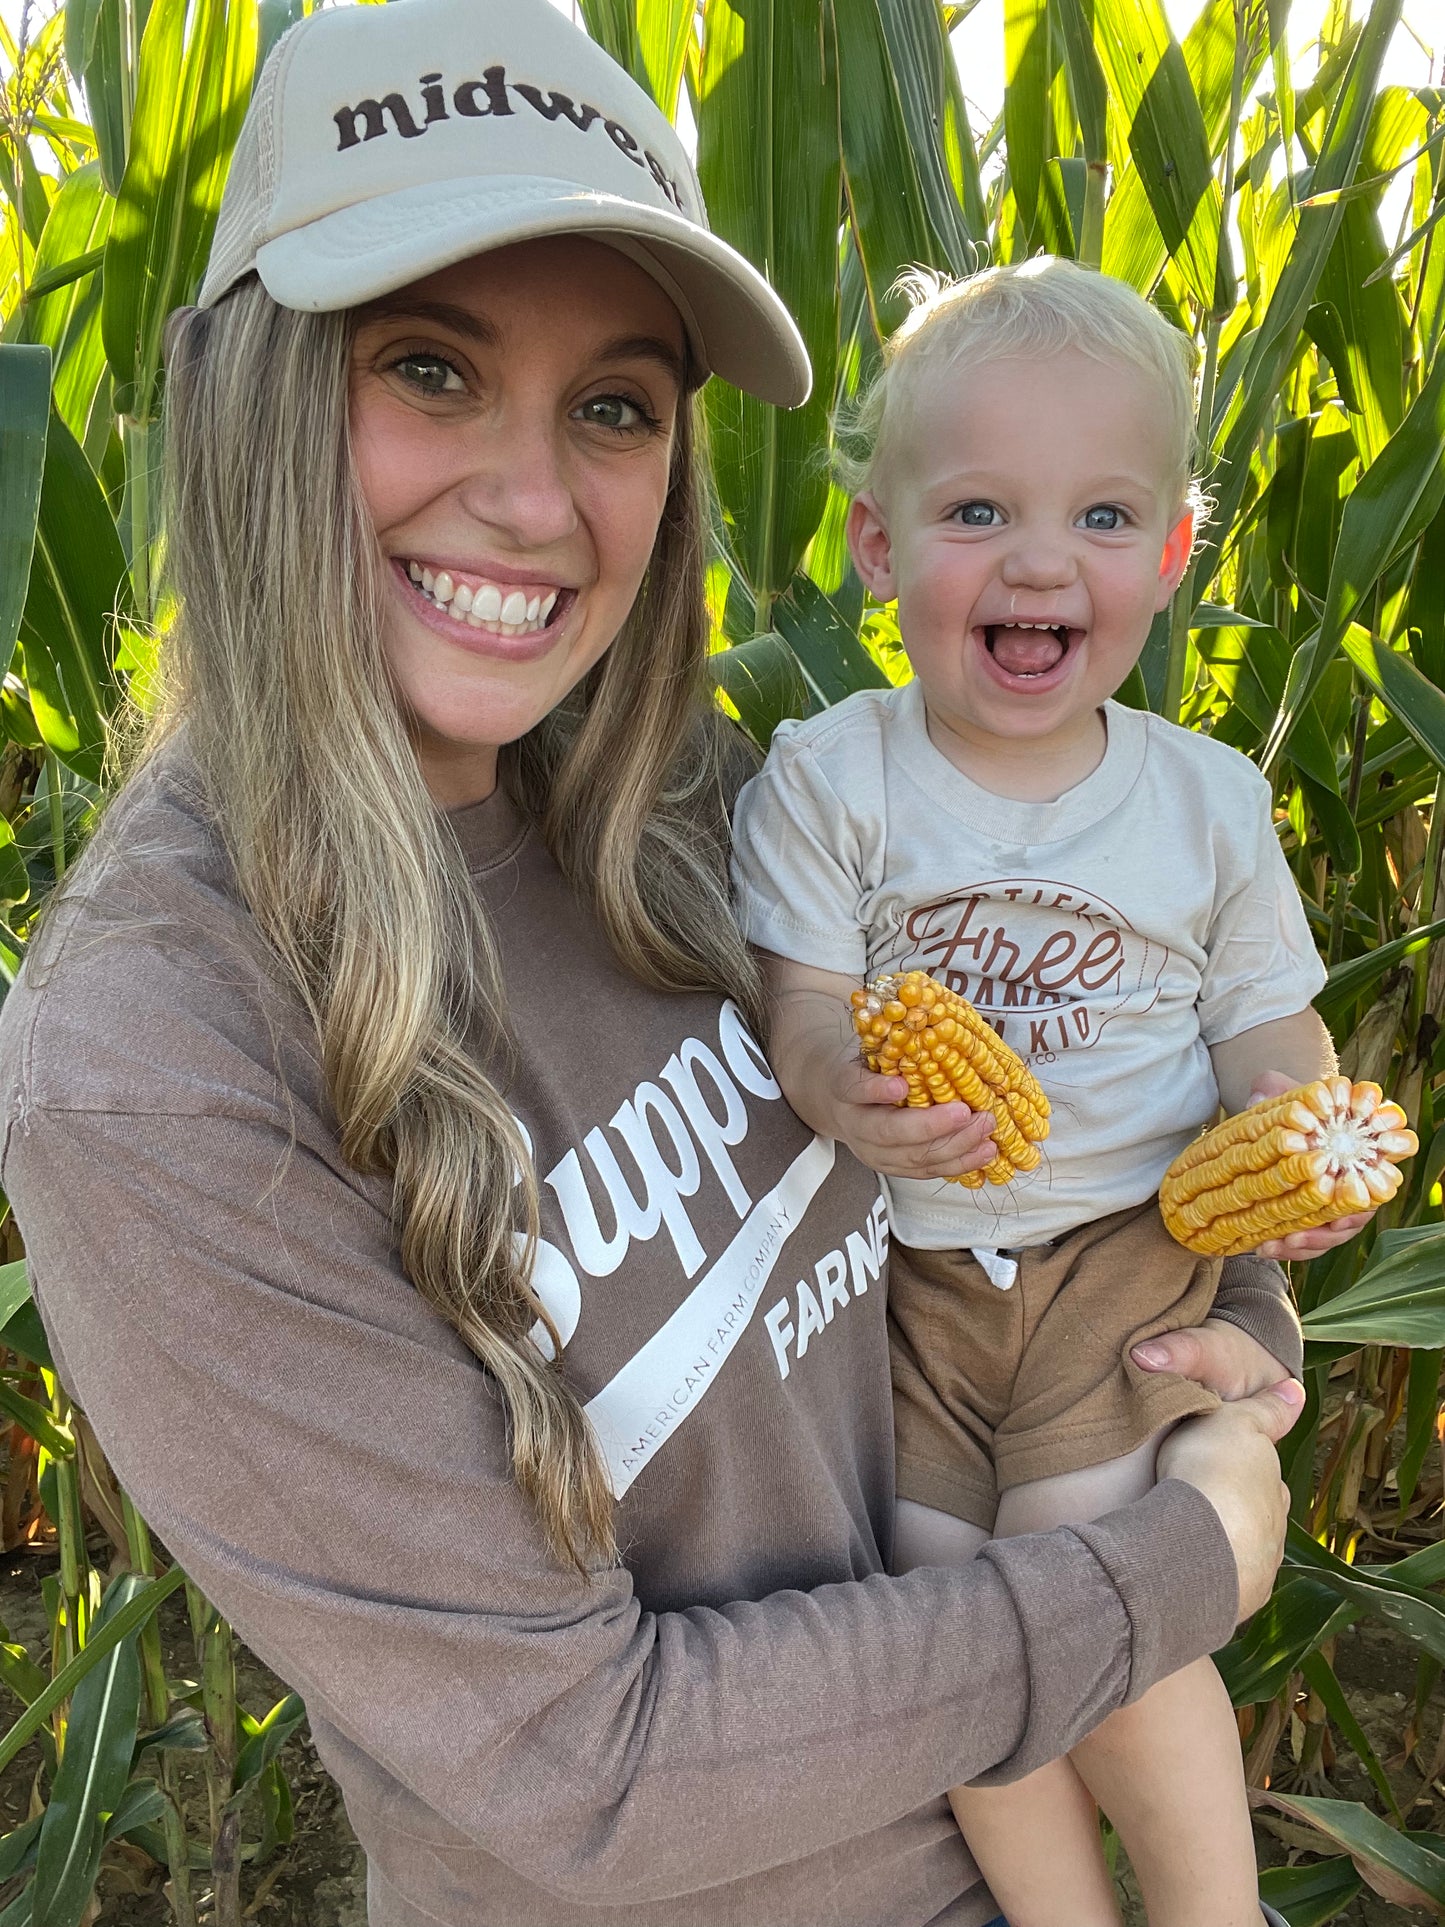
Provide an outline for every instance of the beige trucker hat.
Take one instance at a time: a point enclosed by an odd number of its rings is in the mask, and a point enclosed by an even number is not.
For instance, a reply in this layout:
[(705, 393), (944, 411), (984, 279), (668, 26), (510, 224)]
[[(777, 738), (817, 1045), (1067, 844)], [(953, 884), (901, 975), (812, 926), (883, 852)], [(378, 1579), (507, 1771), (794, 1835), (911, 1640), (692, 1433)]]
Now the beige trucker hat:
[(580, 232), (616, 247), (652, 275), (676, 303), (701, 366), (765, 400), (794, 407), (807, 398), (812, 380), (805, 346), (783, 303), (746, 259), (711, 232), (694, 169), (672, 126), (641, 88), (548, 0), (392, 0), (386, 5), (349, 5), (315, 12), (285, 33), (265, 63), (235, 151), (199, 301), (209, 307), (252, 270), (282, 307), (318, 311), (354, 306), (472, 255), (524, 239)]

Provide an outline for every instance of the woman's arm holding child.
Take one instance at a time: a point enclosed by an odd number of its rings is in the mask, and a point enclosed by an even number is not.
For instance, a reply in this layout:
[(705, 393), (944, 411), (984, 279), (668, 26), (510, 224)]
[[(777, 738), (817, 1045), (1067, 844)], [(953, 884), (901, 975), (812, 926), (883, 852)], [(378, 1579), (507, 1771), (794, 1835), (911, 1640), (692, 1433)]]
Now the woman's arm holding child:
[[(1292, 1015), (1261, 1024), (1210, 1046), (1210, 1055), (1225, 1111), (1235, 1113), (1262, 1099), (1283, 1094), (1313, 1080), (1334, 1075), (1339, 1067), (1327, 1027), (1311, 1007)], [(1338, 1246), (1363, 1228), (1373, 1215), (1373, 1211), (1351, 1214), (1309, 1231), (1297, 1232), (1261, 1243), (1258, 1254), (1282, 1262), (1307, 1260)]]

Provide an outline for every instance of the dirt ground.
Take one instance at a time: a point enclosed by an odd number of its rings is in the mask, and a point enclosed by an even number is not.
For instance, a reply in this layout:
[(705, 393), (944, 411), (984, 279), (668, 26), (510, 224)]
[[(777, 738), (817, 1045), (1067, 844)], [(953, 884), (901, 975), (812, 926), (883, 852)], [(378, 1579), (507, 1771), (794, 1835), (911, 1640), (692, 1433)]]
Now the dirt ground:
[[(334, 1785), (321, 1767), (303, 1728), (282, 1754), (295, 1805), (295, 1836), (263, 1866), (248, 1863), (243, 1877), (243, 1911), (262, 1927), (365, 1927), (364, 1860)], [(1445, 1831), (1445, 1786), (1423, 1784), (1421, 1771), (1399, 1759), (1400, 1737), (1414, 1690), (1415, 1662), (1410, 1648), (1383, 1628), (1367, 1623), (1341, 1635), (1334, 1664), (1362, 1726), (1388, 1771), (1402, 1808), (1418, 1801), (1408, 1816), (1411, 1827)], [(103, 1873), (98, 1927), (171, 1927), (172, 1916), (162, 1889), (164, 1871), (137, 1853)], [(32, 1656), (43, 1651), (46, 1633), (38, 1581), (55, 1563), (44, 1554), (17, 1553), (0, 1562), (0, 1620)], [(38, 1755), (33, 1747), (25, 1750), (0, 1779), (0, 1835), (26, 1819)], [(183, 1603), (178, 1594), (162, 1608), (162, 1637), (171, 1681), (194, 1678), (195, 1666)], [(1335, 1917), (1345, 1927), (1404, 1927), (1430, 1918), (1366, 1892)], [(249, 1712), (261, 1716), (285, 1693), (282, 1683), (244, 1651), (238, 1654), (238, 1697)], [(1329, 1792), (1378, 1804), (1366, 1775), (1352, 1754), (1343, 1749), (1331, 1770)], [(1264, 1817), (1255, 1828), (1261, 1866), (1284, 1865), (1292, 1851)], [(203, 1835), (207, 1797), (200, 1773), (192, 1770), (186, 1782), (186, 1805), (195, 1839)], [(1428, 1761), (1445, 1717), (1445, 1691), (1437, 1689), (1426, 1715), (1421, 1753)], [(1143, 1927), (1143, 1915), (1126, 1869), (1121, 1876), (1128, 1927)], [(204, 1873), (194, 1875), (203, 1927), (213, 1919)], [(15, 1700), (0, 1690), (0, 1730), (14, 1714)], [(1286, 1776), (1292, 1762), (1283, 1743), (1274, 1770)], [(254, 1842), (258, 1827), (253, 1813), (246, 1838)], [(10, 1899), (9, 1889), (0, 1886), (0, 1907)]]

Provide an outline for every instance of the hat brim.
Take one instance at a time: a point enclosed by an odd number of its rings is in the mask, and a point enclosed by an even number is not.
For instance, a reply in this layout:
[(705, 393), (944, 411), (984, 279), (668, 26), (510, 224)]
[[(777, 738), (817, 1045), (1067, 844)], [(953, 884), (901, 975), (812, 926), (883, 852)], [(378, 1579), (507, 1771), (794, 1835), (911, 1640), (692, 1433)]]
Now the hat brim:
[(254, 263), (264, 288), (279, 305), (298, 310), (329, 311), (358, 305), (468, 257), (525, 240), (574, 233), (610, 240), (659, 281), (678, 306), (705, 369), (761, 399), (785, 407), (799, 406), (811, 392), (808, 352), (791, 315), (767, 282), (737, 250), (683, 216), (562, 180), (511, 176), (426, 183), (345, 207), (260, 245)]

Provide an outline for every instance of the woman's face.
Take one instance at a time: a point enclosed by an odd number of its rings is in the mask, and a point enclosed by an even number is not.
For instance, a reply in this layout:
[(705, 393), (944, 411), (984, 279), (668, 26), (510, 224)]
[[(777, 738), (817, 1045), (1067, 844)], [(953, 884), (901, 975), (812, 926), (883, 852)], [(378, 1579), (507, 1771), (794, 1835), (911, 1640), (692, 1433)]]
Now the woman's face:
[(665, 498), (684, 368), (684, 330), (673, 303), (643, 270), (604, 243), (565, 237), (528, 242), (464, 261), (369, 304), (360, 317), (350, 374), (351, 429), (358, 479), (388, 566), (390, 599), (386, 645), (430, 792), (444, 809), (479, 800), (494, 789), (498, 748), (522, 736), (560, 701), (611, 644), (634, 602), (650, 557)]

